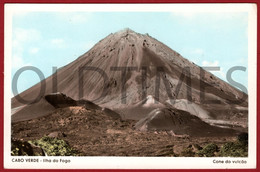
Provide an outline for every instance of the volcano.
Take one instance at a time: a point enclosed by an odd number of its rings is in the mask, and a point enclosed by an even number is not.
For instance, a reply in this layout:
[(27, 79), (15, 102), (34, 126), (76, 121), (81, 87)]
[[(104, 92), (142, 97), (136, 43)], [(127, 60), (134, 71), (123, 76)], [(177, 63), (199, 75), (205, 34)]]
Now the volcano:
[[(234, 135), (240, 132), (247, 132), (248, 126), (248, 95), (215, 76), (201, 67), (186, 59), (178, 53), (159, 41), (147, 34), (139, 34), (129, 29), (125, 29), (109, 35), (105, 38), (99, 41), (94, 47), (74, 61), (67, 65), (57, 70), (54, 74), (37, 84), (16, 96), (12, 98), (12, 122), (14, 123), (31, 120), (43, 117), (46, 121), (46, 115), (50, 115), (55, 110), (68, 107), (84, 106), (88, 109), (94, 109), (114, 115), (117, 119), (134, 121), (135, 125), (133, 125), (135, 130), (144, 132), (153, 131), (170, 131), (176, 134), (180, 134), (193, 136), (204, 136)], [(39, 95), (40, 91), (43, 87), (45, 83), (44, 94)], [(21, 100), (25, 100), (30, 103), (24, 104)]]

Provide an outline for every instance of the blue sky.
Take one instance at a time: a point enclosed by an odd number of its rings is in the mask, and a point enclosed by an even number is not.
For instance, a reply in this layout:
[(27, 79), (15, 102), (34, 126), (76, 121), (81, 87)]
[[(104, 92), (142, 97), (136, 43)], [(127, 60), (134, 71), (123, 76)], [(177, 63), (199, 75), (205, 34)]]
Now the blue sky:
[[(52, 66), (61, 67), (71, 62), (81, 55), (86, 52), (96, 43), (111, 33), (116, 32), (125, 28), (129, 28), (140, 33), (147, 33), (179, 53), (186, 58), (201, 66), (220, 66), (221, 71), (212, 73), (226, 81), (226, 73), (228, 69), (234, 66), (243, 66), (248, 67), (248, 36), (247, 32), (248, 26), (248, 14), (245, 12), (231, 12), (227, 13), (213, 12), (202, 13), (190, 12), (95, 12), (27, 12), (25, 13), (14, 13), (12, 20), (12, 77), (18, 69), (24, 66), (34, 66), (40, 69), (46, 77), (52, 74)], [(18, 91), (21, 92), (39, 82), (39, 78), (33, 71), (26, 71), (20, 75), (18, 82)], [(234, 72), (232, 76), (234, 80), (248, 87), (248, 68), (246, 72), (240, 71)]]

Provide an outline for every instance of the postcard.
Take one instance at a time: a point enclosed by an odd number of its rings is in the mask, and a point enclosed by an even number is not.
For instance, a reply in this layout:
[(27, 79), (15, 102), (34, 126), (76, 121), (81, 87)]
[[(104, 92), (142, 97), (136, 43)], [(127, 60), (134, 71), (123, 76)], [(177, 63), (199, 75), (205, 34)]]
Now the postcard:
[(4, 107), (4, 168), (11, 169), (214, 169), (241, 169), (256, 168), (256, 13), (256, 4), (175, 4), (5, 4)]

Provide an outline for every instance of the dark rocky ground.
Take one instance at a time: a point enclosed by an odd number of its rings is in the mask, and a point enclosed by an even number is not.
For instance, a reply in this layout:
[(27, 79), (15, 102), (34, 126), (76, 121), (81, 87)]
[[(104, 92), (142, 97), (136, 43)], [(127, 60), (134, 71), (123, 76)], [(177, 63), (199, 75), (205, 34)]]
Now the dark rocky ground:
[[(70, 107), (56, 109), (54, 112), (46, 116), (30, 120), (12, 123), (12, 139), (17, 140), (28, 141), (40, 139), (44, 136), (55, 137), (66, 141), (71, 147), (79, 152), (79, 155), (88, 156), (190, 156), (187, 151), (197, 152), (202, 147), (211, 143), (213, 143), (220, 147), (227, 142), (232, 142), (236, 140), (236, 136), (230, 137), (202, 137), (180, 136), (173, 136), (170, 132), (164, 131), (151, 131), (143, 132), (135, 130), (134, 126), (137, 121), (127, 120), (124, 121), (101, 110), (95, 109), (89, 109), (79, 106), (72, 106)], [(196, 156), (194, 153), (192, 156)]]

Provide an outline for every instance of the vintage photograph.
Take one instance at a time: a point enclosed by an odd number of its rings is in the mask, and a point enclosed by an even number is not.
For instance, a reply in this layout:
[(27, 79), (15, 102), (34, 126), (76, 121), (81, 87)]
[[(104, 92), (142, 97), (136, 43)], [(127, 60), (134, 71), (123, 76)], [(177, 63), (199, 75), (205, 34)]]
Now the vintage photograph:
[[(10, 47), (8, 64), (9, 88), (4, 90), (9, 96), (10, 105), (9, 114), (5, 114), (5, 119), (9, 121), (9, 134), (5, 133), (9, 141), (8, 152), (12, 163), (26, 161), (26, 157), (31, 157), (29, 161), (41, 163), (51, 163), (53, 157), (148, 157), (169, 157), (177, 159), (181, 157), (195, 157), (199, 159), (214, 157), (210, 162), (211, 164), (240, 165), (252, 164), (247, 159), (256, 155), (254, 146), (249, 148), (249, 140), (253, 139), (250, 143), (255, 146), (255, 131), (249, 129), (251, 121), (256, 121), (255, 102), (251, 101), (251, 96), (255, 94), (256, 70), (256, 54), (250, 52), (255, 45), (250, 37), (257, 31), (251, 25), (256, 14), (254, 5), (247, 4), (243, 5), (217, 4), (147, 5), (98, 5), (64, 6), (65, 11), (51, 4), (46, 8), (39, 4), (33, 6), (21, 4), (19, 5), (9, 5), (6, 11), (10, 13), (7, 24), (9, 41), (5, 45)], [(227, 158), (237, 158), (228, 164)], [(46, 157), (44, 159), (34, 159), (33, 157)]]

